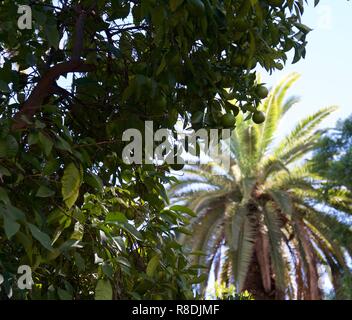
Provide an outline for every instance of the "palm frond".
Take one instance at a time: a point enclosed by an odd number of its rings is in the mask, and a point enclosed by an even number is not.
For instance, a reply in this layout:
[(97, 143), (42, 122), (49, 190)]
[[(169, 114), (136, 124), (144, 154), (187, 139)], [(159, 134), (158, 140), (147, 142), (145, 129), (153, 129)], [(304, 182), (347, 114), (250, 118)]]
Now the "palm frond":
[(283, 258), (282, 247), (282, 242), (283, 236), (280, 225), (281, 223), (276, 211), (273, 206), (272, 203), (268, 202), (263, 210), (264, 214), (264, 221), (267, 227), (268, 231), (268, 235), (270, 243), (270, 251), (272, 262), (273, 269), (275, 274), (275, 284), (277, 288), (283, 292), (285, 292), (286, 285), (285, 272), (285, 262)]
[(283, 190), (289, 191), (290, 190), (297, 190), (297, 194), (301, 194), (306, 191), (317, 192), (313, 187), (320, 184), (319, 176), (311, 173), (311, 167), (309, 163), (305, 163), (290, 170), (289, 173), (285, 172), (280, 172), (275, 175), (272, 179), (268, 179), (264, 184), (264, 188)]
[(277, 101), (279, 105), (283, 105), (283, 102), (286, 96), (287, 92), (300, 77), (300, 74), (293, 72), (283, 79), (274, 89), (274, 94), (277, 98)]
[[(253, 255), (255, 239), (255, 233), (248, 216), (244, 215), (242, 219), (237, 220), (241, 220), (240, 225), (234, 225), (234, 222), (232, 225), (238, 232), (232, 235), (233, 242), (230, 247), (232, 258), (232, 264), (233, 272), (236, 288), (237, 293), (240, 293), (243, 289), (244, 284), (247, 276), (249, 266)], [(238, 214), (236, 212), (235, 216)]]
[(267, 189), (266, 192), (271, 196), (273, 200), (280, 209), (281, 212), (286, 215), (291, 216), (293, 211), (293, 207), (291, 199), (291, 196), (286, 192), (282, 190), (276, 189)]
[(247, 201), (251, 198), (253, 189), (256, 183), (256, 178), (248, 176), (242, 179), (242, 182), (240, 187), (242, 191), (243, 197), (243, 201)]
[[(329, 229), (324, 225), (320, 223), (320, 221), (314, 218), (310, 217), (305, 219), (305, 223), (311, 232), (311, 237), (315, 237), (316, 241), (321, 249), (325, 253), (326, 258), (330, 258), (334, 260), (334, 264), (343, 268), (347, 271), (349, 269), (344, 257), (343, 252), (341, 247), (336, 244), (336, 239), (332, 237), (332, 232), (329, 232)], [(329, 264), (329, 261), (326, 262)]]
[(279, 121), (282, 117), (295, 102), (296, 98), (293, 98), (283, 105), (283, 101), (285, 98), (288, 90), (300, 76), (296, 73), (292, 73), (285, 78), (275, 87), (271, 91), (269, 95), (261, 107), (261, 108), (266, 115), (266, 119), (265, 123), (261, 127), (261, 140), (259, 144), (259, 153), (263, 155), (272, 141), (275, 132), (279, 124)]
[(246, 160), (251, 168), (256, 167), (259, 160), (259, 148), (258, 150), (259, 145), (260, 131), (259, 126), (255, 125), (248, 125), (246, 129), (244, 131), (243, 129), (243, 134), (241, 143), (243, 147), (242, 149), (246, 156)]
[(259, 180), (261, 183), (265, 182), (270, 175), (279, 172), (283, 170), (289, 173), (288, 169), (282, 161), (278, 159), (273, 156), (270, 156), (261, 162), (259, 170), (260, 173)]
[(291, 96), (286, 100), (282, 106), (282, 116), (283, 116), (296, 104), (300, 101), (300, 97), (296, 96)]
[(245, 174), (251, 171), (253, 165), (257, 162), (258, 154), (258, 142), (260, 133), (258, 127), (250, 124), (246, 121), (244, 121), (244, 115), (237, 117), (236, 127), (232, 134), (230, 141), (230, 150), (235, 158), (238, 165), (241, 169), (244, 175)]
[[(209, 242), (214, 230), (218, 227), (221, 222), (224, 208), (222, 203), (213, 203), (213, 206), (209, 207), (208, 211), (200, 217), (198, 218), (197, 222), (193, 222), (192, 227), (192, 236), (187, 236), (183, 237), (182, 245), (190, 245), (193, 252), (194, 251), (201, 251), (206, 250), (209, 246)], [(195, 264), (199, 264), (199, 256), (195, 256), (193, 263)]]
[(168, 189), (170, 197), (170, 198), (174, 197), (178, 197), (186, 195), (191, 196), (195, 196), (203, 193), (204, 192), (208, 192), (212, 191), (219, 190), (219, 187), (204, 182), (200, 182), (196, 180), (187, 180), (189, 181), (185, 181), (174, 184)]
[(283, 155), (288, 153), (289, 151), (298, 147), (302, 144), (302, 141), (306, 141), (311, 133), (318, 127), (321, 122), (333, 112), (337, 110), (337, 106), (331, 106), (329, 107), (323, 108), (311, 115), (300, 121), (296, 126), (278, 145), (274, 150), (273, 154), (279, 158), (282, 158)]
[(248, 217), (248, 210), (246, 204), (239, 204), (241, 205), (236, 205), (236, 209), (232, 218), (232, 225), (230, 239), (228, 239), (228, 244), (230, 248), (232, 257), (232, 268), (236, 286), (236, 289), (239, 294), (242, 290), (243, 286), (247, 276), (248, 270), (253, 254), (254, 245), (255, 241), (255, 234), (254, 229)]
[(317, 268), (316, 257), (312, 244), (309, 240), (309, 236), (302, 221), (296, 220), (295, 222), (297, 233), (297, 238), (301, 244), (304, 252), (307, 265), (308, 277), (309, 299), (314, 300), (318, 300), (321, 298), (321, 294), (318, 281), (319, 279)]
[(329, 239), (333, 242), (331, 244), (339, 243), (340, 245), (345, 247), (348, 251), (352, 253), (352, 231), (351, 226), (341, 222), (335, 217), (329, 214), (311, 206), (309, 204), (305, 204), (305, 208), (307, 209), (307, 213), (305, 217), (311, 224), (315, 226), (318, 231), (328, 239)]
[(274, 133), (278, 126), (281, 115), (281, 110), (276, 98), (274, 94), (270, 92), (270, 94), (264, 103), (264, 109), (266, 114), (266, 118), (265, 122), (261, 126), (260, 134), (261, 138), (259, 145), (259, 152), (262, 157), (268, 147), (272, 141)]
[(329, 189), (327, 193), (327, 194), (322, 196), (320, 192), (319, 191), (319, 196), (315, 198), (318, 201), (323, 202), (327, 205), (339, 211), (342, 211), (347, 214), (352, 214), (352, 195), (350, 191), (345, 189)]
[(187, 204), (194, 212), (201, 212), (202, 210), (212, 206), (212, 203), (218, 202), (220, 200), (224, 200), (226, 195), (228, 194), (228, 191), (224, 190), (216, 190), (218, 191), (206, 192), (205, 192), (201, 195), (190, 199)]
[(219, 279), (216, 278), (215, 280), (220, 280), (220, 283), (224, 283), (228, 286), (230, 282), (231, 278), (231, 258), (229, 254), (229, 252), (228, 248), (224, 254), (222, 267), (221, 265), (221, 271)]

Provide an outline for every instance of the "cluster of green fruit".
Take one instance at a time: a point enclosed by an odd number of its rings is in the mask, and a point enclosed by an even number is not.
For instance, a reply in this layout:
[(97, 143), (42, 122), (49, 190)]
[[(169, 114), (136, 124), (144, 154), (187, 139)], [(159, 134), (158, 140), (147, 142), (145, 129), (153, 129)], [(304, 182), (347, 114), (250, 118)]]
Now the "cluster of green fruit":
[[(228, 106), (228, 112), (220, 117), (220, 121), (221, 125), (225, 128), (234, 128), (236, 121), (236, 117), (239, 113), (240, 109), (237, 105), (229, 103), (230, 102), (226, 101), (226, 105)], [(265, 114), (249, 103), (244, 104), (246, 105), (241, 106), (243, 113), (248, 111), (252, 113), (252, 121), (257, 124), (262, 124), (265, 120)], [(258, 85), (255, 89), (255, 95), (260, 99), (264, 99), (268, 96), (269, 92), (267, 88), (262, 85)], [(226, 100), (232, 100), (235, 98), (230, 94), (228, 96), (225, 92)]]
[[(251, 119), (256, 124), (262, 124), (265, 120), (265, 114), (256, 108), (256, 102), (241, 104), (239, 107), (237, 102), (233, 103), (238, 97), (236, 92), (228, 92), (227, 90), (223, 90), (220, 94), (222, 101), (219, 105), (223, 107), (227, 112), (224, 114), (216, 108), (217, 104), (215, 104), (215, 110), (212, 110), (213, 104), (209, 107), (212, 111), (208, 110), (208, 114), (206, 114), (202, 111), (197, 111), (192, 114), (191, 122), (194, 129), (203, 128), (208, 124), (207, 120), (210, 118), (214, 119), (215, 125), (219, 128), (234, 129), (236, 125), (236, 118), (242, 109), (242, 113), (250, 112), (246, 119)], [(269, 91), (262, 83), (254, 86), (252, 94), (256, 101), (264, 99), (269, 95)], [(175, 160), (175, 164), (170, 164), (169, 168), (175, 171), (179, 171), (184, 168), (184, 164), (177, 164)]]

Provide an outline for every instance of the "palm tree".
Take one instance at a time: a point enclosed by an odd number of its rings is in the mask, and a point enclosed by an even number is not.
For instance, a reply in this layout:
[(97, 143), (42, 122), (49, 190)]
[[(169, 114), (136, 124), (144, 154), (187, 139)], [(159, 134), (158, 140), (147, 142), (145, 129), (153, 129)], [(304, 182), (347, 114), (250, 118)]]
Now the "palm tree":
[[(327, 107), (300, 121), (292, 131), (278, 143), (273, 142), (280, 121), (297, 101), (297, 96), (286, 99), (287, 91), (299, 77), (296, 73), (288, 76), (275, 87), (260, 107), (266, 115), (266, 121), (261, 125), (255, 125), (239, 117), (233, 134), (227, 147), (231, 156), (231, 171), (220, 176), (212, 174), (221, 166), (215, 160), (211, 163), (186, 166), (178, 182), (169, 188), (172, 201), (186, 203), (197, 215), (191, 223), (191, 236), (184, 236), (180, 239), (183, 244), (188, 246), (196, 253), (200, 251), (206, 253), (192, 255), (192, 263), (205, 266), (214, 272), (215, 280), (229, 285), (234, 284), (239, 293), (247, 289), (257, 299), (322, 299), (322, 294), (319, 282), (319, 271), (325, 268), (337, 290), (343, 276), (350, 273), (346, 258), (352, 251), (352, 233), (348, 226), (331, 213), (334, 209), (346, 213), (352, 213), (350, 194), (344, 190), (330, 190), (329, 198), (324, 204), (319, 189), (321, 178), (312, 172), (309, 161), (302, 161), (315, 147), (323, 132), (316, 127), (337, 108)], [(202, 286), (203, 293), (207, 286)]]

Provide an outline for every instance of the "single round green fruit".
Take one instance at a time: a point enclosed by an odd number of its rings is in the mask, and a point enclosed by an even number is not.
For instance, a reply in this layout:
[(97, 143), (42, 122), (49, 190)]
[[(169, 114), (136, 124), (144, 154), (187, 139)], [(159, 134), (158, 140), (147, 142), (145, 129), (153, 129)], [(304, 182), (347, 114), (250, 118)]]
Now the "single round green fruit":
[(254, 113), (252, 117), (253, 122), (257, 124), (260, 124), (264, 122), (265, 120), (265, 114), (261, 111), (258, 111), (254, 112)]
[(188, 0), (188, 8), (192, 15), (199, 16), (199, 15), (203, 15), (205, 11), (205, 7), (203, 2), (200, 0)]
[(174, 163), (176, 164), (172, 164), (171, 163), (170, 168), (175, 171), (180, 171), (184, 168), (184, 164), (180, 164)]
[(275, 63), (275, 68), (279, 70), (282, 70), (283, 69), (283, 65), (280, 63)]
[(265, 99), (268, 96), (269, 92), (267, 88), (265, 86), (261, 85), (260, 85), (256, 88), (256, 92), (257, 96), (261, 99)]
[(268, 4), (275, 7), (281, 7), (283, 4), (285, 0), (267, 0)]
[(229, 113), (225, 114), (220, 118), (220, 119), (222, 126), (226, 128), (232, 128), (234, 127), (236, 122), (236, 118), (233, 114)]

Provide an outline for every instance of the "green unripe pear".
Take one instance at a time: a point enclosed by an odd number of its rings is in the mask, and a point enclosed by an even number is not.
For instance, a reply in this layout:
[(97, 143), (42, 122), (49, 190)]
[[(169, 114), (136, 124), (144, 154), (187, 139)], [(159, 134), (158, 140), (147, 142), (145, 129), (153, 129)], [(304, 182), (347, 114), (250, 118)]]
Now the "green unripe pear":
[(236, 117), (231, 113), (225, 113), (220, 119), (221, 123), (224, 128), (233, 128), (235, 125), (236, 121)]
[(256, 93), (259, 98), (261, 99), (265, 99), (268, 95), (269, 94), (269, 90), (264, 86), (263, 85), (259, 85), (256, 89)]
[(253, 113), (252, 119), (254, 123), (259, 124), (263, 123), (265, 120), (265, 114), (261, 111), (257, 111)]

